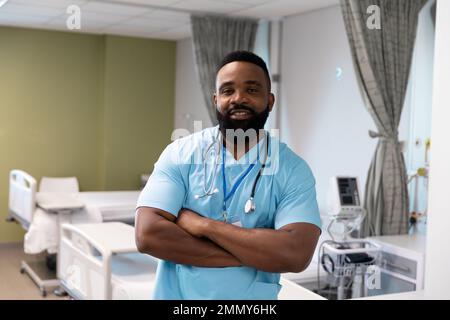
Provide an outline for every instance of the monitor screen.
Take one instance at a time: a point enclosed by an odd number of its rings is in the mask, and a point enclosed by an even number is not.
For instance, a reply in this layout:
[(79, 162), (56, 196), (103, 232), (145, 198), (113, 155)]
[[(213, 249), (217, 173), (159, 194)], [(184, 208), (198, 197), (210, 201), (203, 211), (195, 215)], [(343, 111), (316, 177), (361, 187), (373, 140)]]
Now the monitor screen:
[(341, 205), (344, 206), (359, 206), (360, 204), (356, 178), (338, 178), (337, 181), (340, 200)]

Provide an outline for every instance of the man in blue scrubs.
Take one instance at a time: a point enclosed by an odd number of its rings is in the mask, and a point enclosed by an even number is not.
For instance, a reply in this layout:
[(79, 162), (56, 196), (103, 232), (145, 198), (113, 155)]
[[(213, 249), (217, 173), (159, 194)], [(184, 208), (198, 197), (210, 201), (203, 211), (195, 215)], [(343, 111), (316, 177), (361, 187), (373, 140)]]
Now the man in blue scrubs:
[(250, 52), (238, 51), (228, 54), (219, 66), (216, 79), (216, 91), (213, 97), (216, 107), (219, 126), (206, 129), (175, 141), (166, 148), (155, 165), (153, 172), (138, 201), (136, 219), (136, 241), (139, 251), (160, 258), (154, 295), (154, 299), (278, 299), (280, 272), (301, 272), (310, 264), (321, 230), (321, 225), (316, 198), (314, 177), (307, 163), (275, 137), (271, 137), (263, 128), (274, 103), (269, 74), (265, 63), (261, 58)]

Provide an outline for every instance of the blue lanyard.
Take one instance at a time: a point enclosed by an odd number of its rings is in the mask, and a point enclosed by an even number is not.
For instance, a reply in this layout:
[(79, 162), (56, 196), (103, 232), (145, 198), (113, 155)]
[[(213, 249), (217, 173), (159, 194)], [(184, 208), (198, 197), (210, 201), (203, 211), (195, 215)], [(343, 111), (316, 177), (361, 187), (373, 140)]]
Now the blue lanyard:
[(244, 174), (239, 177), (237, 181), (233, 186), (231, 190), (227, 195), (226, 193), (226, 189), (227, 189), (226, 185), (225, 168), (225, 153), (226, 151), (224, 145), (222, 148), (222, 167), (223, 189), (224, 198), (223, 205), (223, 213), (225, 221), (226, 221), (227, 215), (226, 211), (227, 209), (226, 204), (229, 199), (233, 196), (239, 186), (255, 165), (255, 163), (251, 164)]

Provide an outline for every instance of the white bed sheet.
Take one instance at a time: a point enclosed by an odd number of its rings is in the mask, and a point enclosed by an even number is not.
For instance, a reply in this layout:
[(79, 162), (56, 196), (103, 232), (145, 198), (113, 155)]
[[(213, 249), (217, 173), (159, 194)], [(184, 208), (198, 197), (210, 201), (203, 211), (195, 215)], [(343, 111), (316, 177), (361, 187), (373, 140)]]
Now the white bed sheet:
[(85, 204), (85, 209), (71, 216), (71, 223), (84, 223), (101, 222), (114, 221), (134, 218), (136, 206), (140, 191), (109, 191), (105, 192), (81, 192), (73, 196)]
[(153, 293), (155, 285), (157, 263), (157, 259), (138, 253), (133, 254), (124, 254), (114, 257), (112, 263), (112, 300), (149, 300), (153, 298)]

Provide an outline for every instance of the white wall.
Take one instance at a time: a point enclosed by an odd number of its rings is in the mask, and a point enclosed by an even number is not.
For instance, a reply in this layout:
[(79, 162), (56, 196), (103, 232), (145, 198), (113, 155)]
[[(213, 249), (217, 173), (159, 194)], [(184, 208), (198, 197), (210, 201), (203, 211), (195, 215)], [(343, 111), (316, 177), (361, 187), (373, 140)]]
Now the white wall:
[[(434, 45), (435, 29), (432, 19), (431, 12), (431, 7), (434, 1), (429, 1), (422, 10), (419, 17), (416, 43), (411, 70), (411, 79), (406, 103), (409, 103), (411, 112), (410, 117), (411, 124), (410, 133), (410, 137), (408, 145), (409, 154), (406, 160), (407, 166), (409, 172), (415, 172), (419, 168), (425, 166), (425, 145), (426, 139), (430, 138), (431, 130), (431, 112), (433, 85)], [(410, 191), (411, 209), (424, 213), (427, 203), (427, 196), (426, 179), (420, 178), (417, 182), (417, 198), (416, 195), (416, 181), (410, 183)], [(413, 205), (416, 200), (416, 206)]]
[(202, 121), (204, 128), (211, 126), (211, 123), (202, 94), (199, 80), (195, 64), (192, 39), (188, 38), (177, 42), (176, 63), (175, 106), (175, 129), (183, 128), (189, 130), (192, 134), (194, 131), (193, 125), (194, 121)]
[[(367, 174), (377, 141), (368, 137), (368, 130), (375, 130), (375, 126), (363, 103), (353, 67), (350, 50), (339, 5), (323, 9), (287, 18), (283, 24), (280, 121), (281, 137), (294, 151), (305, 159), (311, 166), (317, 181), (317, 195), (320, 209), (323, 214), (326, 210), (326, 196), (329, 178), (334, 175), (354, 175), (360, 178), (360, 188), (363, 193)], [(408, 135), (408, 117), (404, 117), (400, 129), (400, 139), (405, 140)], [(336, 74), (337, 67), (343, 71), (339, 79)]]
[(450, 210), (449, 191), (450, 171), (449, 167), (450, 161), (450, 145), (448, 140), (450, 136), (450, 110), (449, 106), (450, 96), (449, 84), (450, 80), (450, 1), (444, 0), (438, 0), (437, 14), (434, 80), (434, 85), (432, 115), (432, 129), (431, 133), (432, 141), (429, 190), (429, 214), (428, 219), (425, 288), (427, 296), (431, 298), (450, 299), (450, 251), (448, 247), (450, 240)]

